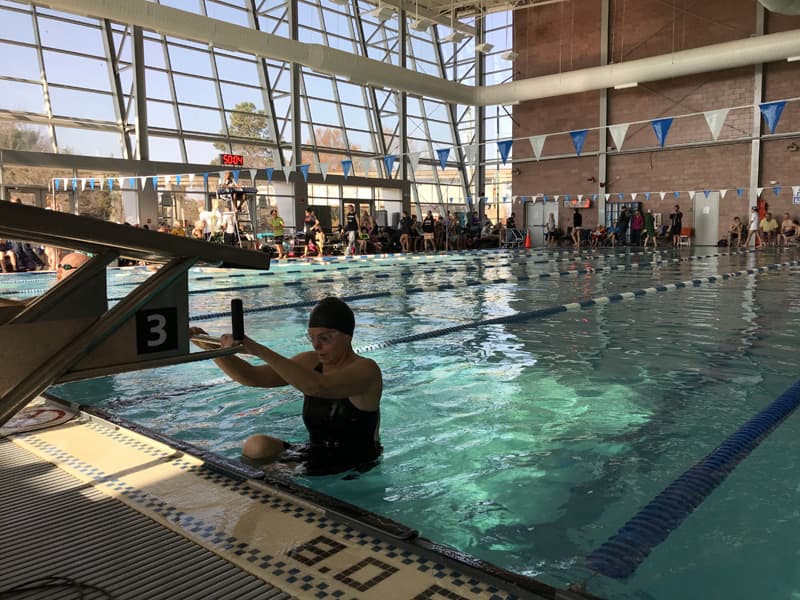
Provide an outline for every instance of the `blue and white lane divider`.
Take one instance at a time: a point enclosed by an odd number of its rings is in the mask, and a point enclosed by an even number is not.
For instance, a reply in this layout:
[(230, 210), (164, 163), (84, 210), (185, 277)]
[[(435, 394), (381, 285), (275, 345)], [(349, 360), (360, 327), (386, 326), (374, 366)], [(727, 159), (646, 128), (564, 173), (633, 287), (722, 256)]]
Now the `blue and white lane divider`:
[(583, 301), (548, 307), (531, 311), (522, 312), (504, 316), (470, 322), (375, 343), (357, 348), (356, 353), (367, 352), (399, 344), (445, 336), (460, 331), (490, 325), (521, 322), (553, 315), (564, 312), (589, 308), (597, 305), (619, 302), (647, 295), (661, 293), (689, 287), (698, 287), (705, 284), (782, 268), (800, 263), (800, 261), (791, 261), (784, 263), (772, 264), (766, 266), (678, 282), (588, 299)]
[[(634, 263), (630, 265), (621, 265), (596, 268), (591, 267), (553, 272), (544, 272), (530, 276), (502, 277), (491, 279), (486, 278), (461, 281), (456, 283), (409, 286), (404, 288), (344, 296), (342, 300), (347, 302), (386, 297), (394, 295), (401, 296), (419, 293), (441, 292), (470, 287), (494, 285), (548, 278), (587, 274), (603, 271), (623, 270), (632, 268), (652, 266), (652, 263)], [(316, 304), (319, 299), (314, 299), (245, 309), (245, 314), (251, 314), (312, 306)], [(200, 321), (216, 319), (228, 316), (228, 311), (216, 311), (192, 316), (192, 321)], [(678, 259), (670, 259), (666, 261), (657, 261), (657, 264), (672, 262), (685, 262), (694, 258), (685, 257)], [(230, 291), (237, 291), (251, 288), (256, 286), (244, 286), (237, 288), (231, 288)], [(301, 282), (285, 282), (281, 285), (302, 286)], [(608, 296), (586, 301), (600, 303)], [(678, 283), (668, 285), (685, 287)], [(228, 291), (218, 288), (213, 291)], [(759, 268), (765, 270), (773, 266)], [(321, 279), (317, 283), (328, 281)], [(724, 278), (731, 277), (727, 273)]]
[(670, 532), (677, 528), (734, 469), (754, 449), (800, 405), (800, 379), (778, 398), (751, 419), (713, 451), (680, 476), (634, 516), (613, 536), (587, 556), (586, 561), (588, 567), (594, 571), (615, 579), (625, 579), (632, 575), (649, 554), (652, 549), (666, 539)]
[[(617, 270), (624, 270), (661, 264), (685, 262), (695, 260), (702, 260), (721, 256), (720, 254), (704, 255), (652, 261), (645, 263), (633, 263), (602, 267), (588, 267), (555, 272), (546, 272), (528, 276), (527, 275), (511, 276), (491, 279), (483, 278), (479, 281), (466, 281), (459, 284), (446, 284), (422, 286), (416, 286), (399, 290), (393, 293), (404, 294), (428, 291), (442, 291), (454, 289), (458, 287), (468, 287), (482, 284), (487, 285), (526, 281), (533, 279)], [(310, 279), (294, 280), (261, 284), (256, 284), (237, 286), (219, 287), (200, 290), (189, 290), (189, 295), (207, 294), (221, 292), (232, 292), (273, 287), (294, 287), (338, 282), (332, 277)], [(507, 262), (498, 264), (467, 265), (462, 268), (446, 268), (440, 270), (444, 273), (454, 273), (476, 271), (509, 267), (513, 264)], [(383, 272), (369, 274), (376, 279), (388, 279), (403, 272)], [(348, 283), (368, 280), (364, 275), (348, 276)], [(112, 297), (109, 301), (119, 301), (123, 297)], [(280, 305), (269, 309), (288, 308)], [(358, 296), (351, 296), (351, 299), (358, 299)]]

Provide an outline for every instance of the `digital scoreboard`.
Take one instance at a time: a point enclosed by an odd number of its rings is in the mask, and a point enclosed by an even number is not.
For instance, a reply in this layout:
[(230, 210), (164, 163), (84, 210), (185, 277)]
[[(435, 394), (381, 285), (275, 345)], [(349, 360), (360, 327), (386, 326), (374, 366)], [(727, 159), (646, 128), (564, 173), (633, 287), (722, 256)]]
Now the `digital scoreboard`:
[(224, 153), (220, 155), (220, 164), (224, 166), (236, 167), (240, 167), (244, 166), (244, 156), (242, 155), (230, 154)]

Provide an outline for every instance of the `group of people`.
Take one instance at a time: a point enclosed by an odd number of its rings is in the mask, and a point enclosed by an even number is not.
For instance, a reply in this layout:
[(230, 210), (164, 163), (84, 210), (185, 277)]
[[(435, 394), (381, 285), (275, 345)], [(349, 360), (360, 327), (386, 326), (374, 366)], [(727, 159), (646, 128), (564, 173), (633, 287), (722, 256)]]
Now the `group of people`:
[[(56, 263), (44, 247), (34, 246), (25, 241), (0, 239), (0, 268), (3, 273), (26, 272), (46, 269), (49, 262), (52, 269)], [(10, 199), (10, 203), (22, 203), (19, 197)]]
[[(599, 224), (585, 235), (584, 232), (582, 216), (578, 209), (574, 209), (571, 237), (574, 246), (578, 247), (584, 242), (588, 242), (592, 247), (624, 245), (647, 247), (651, 243), (653, 248), (657, 248), (657, 236), (655, 218), (651, 208), (644, 212), (641, 207), (629, 212), (627, 207), (622, 207), (618, 218), (608, 227)], [(674, 246), (678, 245), (679, 238), (682, 225), (682, 213), (676, 204), (674, 211), (670, 216), (670, 222), (669, 233)], [(548, 236), (548, 245), (556, 245), (552, 238), (551, 229), (555, 231), (554, 216), (552, 212), (549, 217), (546, 229)]]
[(737, 215), (728, 229), (728, 247), (749, 247), (752, 240), (755, 247), (774, 246), (784, 246), (795, 240), (800, 239), (800, 220), (792, 219), (789, 212), (784, 212), (780, 224), (771, 212), (766, 212), (762, 218), (757, 206), (752, 206), (746, 232), (743, 223)]

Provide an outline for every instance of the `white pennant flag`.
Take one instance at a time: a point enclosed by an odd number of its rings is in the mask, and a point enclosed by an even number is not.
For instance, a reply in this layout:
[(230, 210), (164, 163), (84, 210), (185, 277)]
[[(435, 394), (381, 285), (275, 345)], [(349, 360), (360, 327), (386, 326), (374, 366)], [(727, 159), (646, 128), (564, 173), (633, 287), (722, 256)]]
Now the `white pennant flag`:
[(661, 200), (663, 201), (665, 199), (666, 193), (667, 192), (661, 191), (660, 190), (659, 195)]
[(188, 175), (189, 185), (192, 186), (196, 175), (193, 173), (192, 173)]
[(147, 177), (145, 176), (141, 176), (139, 177), (142, 188), (143, 189), (146, 187)]
[(583, 200), (583, 194), (579, 194), (578, 193), (577, 198), (579, 202)]
[(689, 198), (693, 201), (695, 197), (696, 192), (694, 191), (688, 191)]
[(466, 146), (464, 150), (465, 154), (465, 161), (469, 163), (474, 165), (476, 163), (478, 154), (478, 146), (474, 144), (469, 144), (471, 145)]
[(529, 140), (536, 159), (539, 161), (547, 135), (538, 135), (529, 137)]
[(792, 186), (793, 193), (793, 197), (794, 201), (797, 201), (800, 197), (800, 186)]
[(123, 187), (124, 177), (121, 177), (121, 176), (117, 178), (119, 187), (121, 190)]
[(421, 155), (421, 152), (414, 152), (409, 154), (409, 160), (411, 164), (412, 171), (416, 171), (418, 167)]
[(622, 149), (625, 137), (629, 127), (629, 124), (623, 124), (617, 125), (609, 126), (609, 131), (611, 135), (614, 142), (615, 146), (618, 151)]
[(720, 199), (724, 199), (728, 191), (728, 189), (720, 189)]
[(292, 165), (285, 165), (282, 169), (285, 175), (286, 180), (288, 183), (291, 174), (294, 168)]
[(101, 177), (99, 179), (99, 188), (102, 192), (103, 189), (104, 179), (105, 178)]
[(63, 178), (63, 188), (65, 191), (69, 188), (67, 188), (68, 184), (68, 178)]
[(249, 171), (251, 182), (255, 183), (255, 178), (258, 171), (257, 169), (249, 169)]
[(554, 195), (554, 201), (557, 202), (558, 202), (558, 201), (560, 197), (560, 195)]
[(169, 175), (165, 175), (164, 178), (164, 183), (165, 187), (168, 187), (170, 183), (171, 179), (171, 176)]
[(86, 186), (86, 178), (82, 178), (80, 179), (81, 185), (81, 191), (84, 191)]
[(365, 158), (360, 161), (362, 168), (364, 172), (364, 176), (367, 177), (370, 175), (372, 159), (370, 158)]
[(609, 193), (605, 193), (604, 196), (605, 196), (605, 200), (608, 202), (610, 198), (611, 194)]
[(226, 172), (227, 171), (219, 171), (218, 173), (218, 177), (221, 179), (224, 179)]
[(322, 176), (324, 182), (326, 180), (329, 169), (329, 163), (318, 163), (318, 168)]
[(639, 194), (635, 192), (631, 193), (632, 202), (633, 201), (635, 202), (638, 195)]
[(725, 120), (730, 109), (726, 108), (717, 110), (709, 111), (704, 112), (704, 115), (714, 140), (717, 140)]
[(764, 189), (763, 187), (758, 187), (757, 190), (757, 197), (759, 197), (761, 196)]

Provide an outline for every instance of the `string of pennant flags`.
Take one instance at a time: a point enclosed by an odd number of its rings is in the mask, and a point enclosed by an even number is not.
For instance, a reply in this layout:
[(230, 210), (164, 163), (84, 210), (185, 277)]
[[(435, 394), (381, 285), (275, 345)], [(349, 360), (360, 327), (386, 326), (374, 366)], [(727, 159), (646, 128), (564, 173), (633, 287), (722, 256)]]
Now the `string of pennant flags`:
[[(678, 201), (684, 193), (692, 202), (698, 193), (703, 194), (706, 199), (714, 192), (718, 192), (722, 201), (731, 192), (735, 192), (737, 198), (745, 198), (746, 188), (740, 187), (733, 189), (713, 189), (651, 192), (625, 192), (596, 194), (535, 194), (530, 196), (518, 195), (511, 196), (513, 201), (531, 202), (535, 203), (539, 200), (545, 203), (550, 202), (557, 202), (562, 199), (567, 203), (574, 201), (580, 202), (587, 199), (596, 201), (602, 196), (608, 202), (612, 200), (623, 202), (629, 200), (633, 202), (640, 201), (650, 201), (654, 196), (658, 196), (662, 201), (669, 196)], [(757, 187), (757, 197), (761, 198), (764, 191), (771, 190), (776, 197), (780, 196), (783, 189), (791, 189), (795, 203), (800, 204), (800, 185), (786, 186), (777, 185), (770, 188), (764, 187)]]
[[(664, 147), (674, 119), (703, 115), (713, 139), (717, 140), (730, 110), (752, 108), (752, 104), (644, 121), (637, 121), (621, 124), (496, 141), (497, 148), (503, 165), (507, 163), (514, 142), (527, 140), (537, 161), (541, 158), (546, 140), (550, 137), (566, 134), (570, 136), (577, 156), (581, 156), (588, 131), (608, 129), (618, 151), (622, 149), (626, 135), (631, 125), (646, 123), (650, 124), (660, 147)], [(161, 180), (168, 187), (173, 180), (180, 186), (185, 177), (190, 186), (200, 174), (206, 187), (208, 180), (215, 172), (206, 172), (199, 174), (69, 178), (56, 178), (52, 180), (52, 191), (68, 191), (71, 183), (71, 190), (85, 190), (88, 185), (91, 190), (103, 190), (106, 185), (111, 192), (115, 184), (122, 190), (126, 179), (133, 189), (138, 178), (143, 190), (150, 181), (156, 190)], [(381, 161), (390, 175), (402, 154), (393, 154), (382, 156), (361, 158), (356, 161), (349, 159), (340, 161), (344, 179), (356, 174), (354, 164), (359, 164), (363, 177), (368, 177), (377, 160)], [(800, 97), (761, 103), (758, 106), (770, 134), (774, 134), (787, 103), (800, 100)], [(286, 165), (279, 169), (271, 167), (263, 169), (268, 181), (272, 183), (276, 170), (282, 170), (287, 183), (290, 175), (298, 169), (307, 183), (311, 164), (295, 165)], [(470, 144), (462, 147), (466, 162), (477, 166), (479, 144)], [(447, 168), (451, 147), (435, 149), (436, 159), (442, 171)], [(423, 152), (412, 152), (407, 155), (412, 171), (417, 169)], [(315, 165), (325, 182), (332, 164), (315, 161)], [(245, 169), (253, 183), (262, 169)], [(242, 170), (231, 170), (234, 180), (238, 183)], [(218, 172), (221, 179), (226, 170)]]

